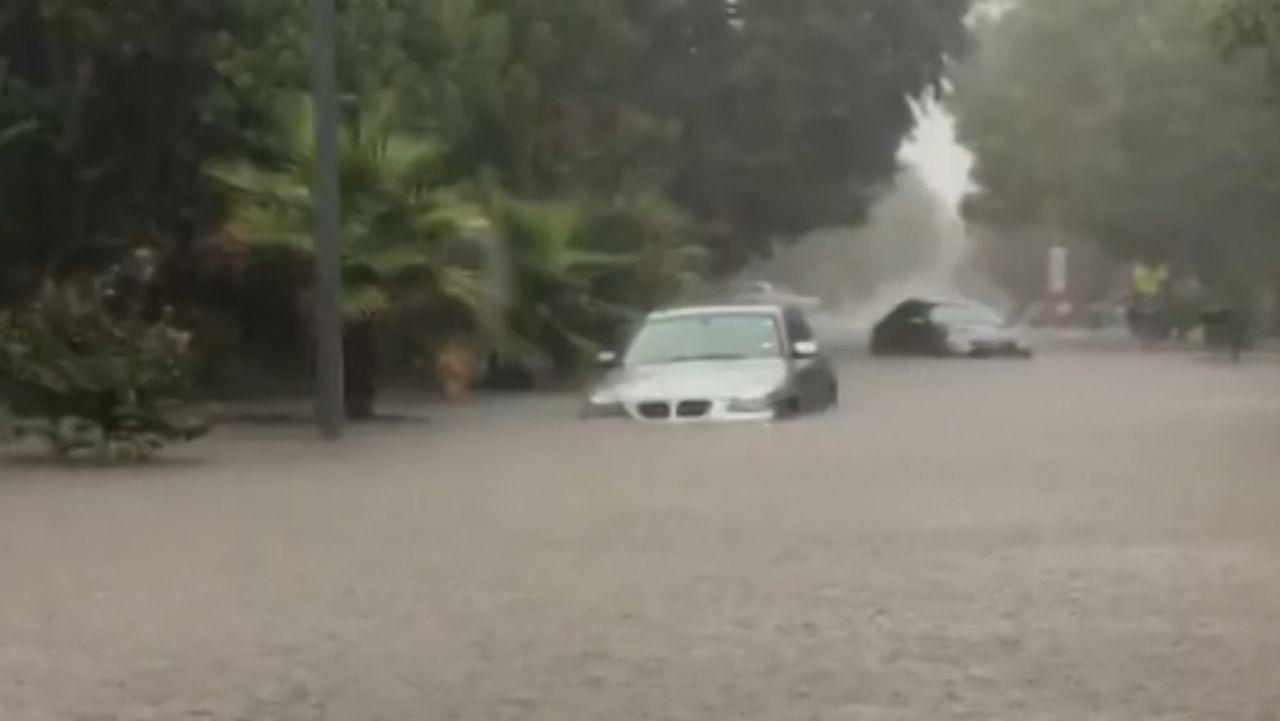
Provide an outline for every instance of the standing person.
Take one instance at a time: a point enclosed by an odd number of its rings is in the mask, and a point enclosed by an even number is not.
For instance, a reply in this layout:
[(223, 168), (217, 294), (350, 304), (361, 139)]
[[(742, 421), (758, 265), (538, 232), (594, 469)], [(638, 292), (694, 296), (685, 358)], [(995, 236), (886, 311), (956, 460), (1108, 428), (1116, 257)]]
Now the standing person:
[(436, 359), (436, 372), (448, 398), (452, 400), (463, 400), (469, 396), (474, 382), (476, 367), (476, 362), (473, 347), (466, 334), (456, 333), (450, 337), (438, 353)]
[(1242, 278), (1235, 277), (1224, 284), (1222, 296), (1227, 311), (1224, 330), (1225, 338), (1232, 360), (1239, 361), (1252, 342), (1252, 328), (1256, 306), (1256, 297), (1254, 287)]
[(1252, 346), (1257, 300), (1256, 291), (1251, 284), (1236, 276), (1214, 283), (1211, 298), (1212, 302), (1201, 315), (1206, 337), (1206, 345), (1212, 349), (1226, 349), (1233, 360), (1239, 361), (1244, 352)]
[(1162, 319), (1161, 298), (1169, 273), (1167, 266), (1150, 264), (1144, 261), (1137, 262), (1133, 268), (1130, 308), (1130, 324), (1132, 332), (1145, 343), (1158, 338), (1164, 334)]
[(1199, 322), (1198, 314), (1203, 294), (1200, 282), (1195, 276), (1188, 276), (1170, 285), (1167, 304), (1170, 323), (1175, 339), (1181, 342), (1185, 341)]

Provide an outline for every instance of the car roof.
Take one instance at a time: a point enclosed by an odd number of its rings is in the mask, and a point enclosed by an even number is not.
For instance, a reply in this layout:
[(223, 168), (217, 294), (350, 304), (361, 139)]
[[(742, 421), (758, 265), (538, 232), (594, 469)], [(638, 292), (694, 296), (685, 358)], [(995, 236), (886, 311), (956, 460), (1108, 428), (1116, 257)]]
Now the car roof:
[(967, 299), (949, 299), (927, 298), (912, 298), (902, 302), (900, 306), (912, 305), (933, 308), (944, 306), (962, 306), (989, 308), (991, 307), (981, 302)]
[(711, 315), (743, 315), (758, 314), (781, 315), (786, 312), (787, 307), (779, 304), (761, 303), (723, 303), (717, 304), (684, 306), (660, 310), (649, 314), (647, 319), (654, 320)]
[(892, 312), (896, 313), (906, 309), (917, 308), (931, 308), (937, 305), (935, 302), (919, 298), (910, 298), (902, 301), (893, 306)]

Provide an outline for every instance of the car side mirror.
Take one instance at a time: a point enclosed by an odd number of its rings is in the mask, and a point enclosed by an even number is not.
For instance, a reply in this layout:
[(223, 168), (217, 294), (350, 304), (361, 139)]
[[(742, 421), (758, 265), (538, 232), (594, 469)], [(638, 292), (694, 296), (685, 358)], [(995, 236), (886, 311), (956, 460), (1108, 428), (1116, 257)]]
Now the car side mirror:
[(909, 324), (917, 326), (922, 326), (927, 324), (927, 319), (921, 316), (914, 316), (909, 319)]
[(799, 358), (812, 358), (818, 356), (820, 352), (819, 344), (815, 341), (808, 340), (804, 341), (797, 341), (792, 347), (794, 357)]
[(596, 362), (598, 366), (606, 368), (616, 367), (619, 363), (619, 356), (617, 352), (609, 350), (599, 352), (596, 356)]

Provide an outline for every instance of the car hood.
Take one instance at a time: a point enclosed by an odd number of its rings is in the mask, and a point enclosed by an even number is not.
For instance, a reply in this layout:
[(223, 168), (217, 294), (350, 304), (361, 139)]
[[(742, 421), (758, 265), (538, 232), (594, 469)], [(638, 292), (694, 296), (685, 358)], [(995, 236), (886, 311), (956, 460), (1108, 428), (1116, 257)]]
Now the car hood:
[(687, 362), (629, 367), (614, 371), (598, 386), (595, 396), (626, 403), (654, 400), (758, 398), (765, 396), (781, 387), (787, 379), (787, 365), (782, 359), (753, 359), (729, 361)]

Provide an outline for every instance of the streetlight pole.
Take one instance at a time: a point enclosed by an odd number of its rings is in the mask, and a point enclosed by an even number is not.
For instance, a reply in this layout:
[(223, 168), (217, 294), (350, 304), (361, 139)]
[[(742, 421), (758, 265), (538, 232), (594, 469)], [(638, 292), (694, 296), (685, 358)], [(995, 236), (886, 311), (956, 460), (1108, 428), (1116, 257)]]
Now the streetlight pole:
[(338, 123), (339, 119), (336, 50), (336, 14), (334, 0), (312, 0), (312, 94), (315, 111), (316, 176), (314, 180), (315, 236), (314, 246), (316, 286), (314, 315), (316, 327), (317, 379), (317, 420), (324, 437), (331, 440), (340, 438), (344, 430), (346, 412), (344, 395), (343, 332), (341, 309), (342, 280), (340, 265), (341, 189), (338, 171), (339, 153)]

